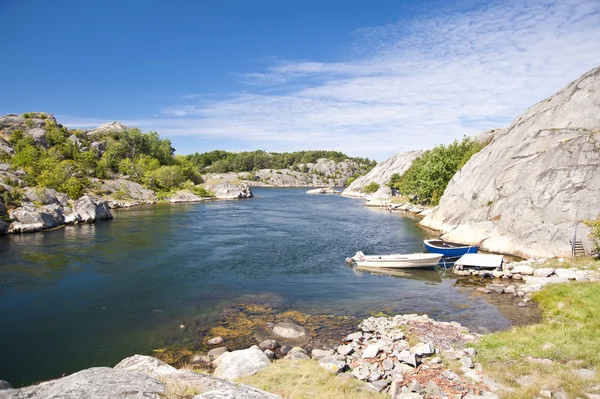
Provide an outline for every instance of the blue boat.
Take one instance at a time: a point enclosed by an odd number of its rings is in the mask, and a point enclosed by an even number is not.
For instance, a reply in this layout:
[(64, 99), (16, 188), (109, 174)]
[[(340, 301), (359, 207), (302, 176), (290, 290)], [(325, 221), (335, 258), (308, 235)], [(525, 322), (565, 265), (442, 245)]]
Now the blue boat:
[(468, 245), (446, 242), (442, 240), (436, 239), (427, 239), (423, 241), (425, 247), (429, 252), (441, 254), (446, 258), (457, 258), (462, 256), (468, 253), (477, 253), (478, 249), (477, 245)]

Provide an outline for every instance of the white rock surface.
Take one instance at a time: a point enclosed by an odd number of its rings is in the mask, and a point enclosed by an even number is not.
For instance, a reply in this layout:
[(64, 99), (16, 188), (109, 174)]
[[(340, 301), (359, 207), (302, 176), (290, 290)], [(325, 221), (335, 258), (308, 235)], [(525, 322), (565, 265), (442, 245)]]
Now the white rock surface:
[[(599, 67), (588, 72), (551, 97), (533, 106), (515, 120), (507, 130), (495, 136), (490, 144), (474, 156), (451, 180), (437, 208), (420, 223), (425, 226), (441, 231), (445, 240), (482, 245), (483, 249), (494, 252), (514, 254), (525, 258), (540, 257), (569, 256), (571, 251), (569, 240), (573, 235), (575, 223), (583, 220), (597, 218), (600, 205), (600, 71)], [(588, 253), (592, 245), (587, 237), (589, 229), (579, 224), (578, 235)]]
[(215, 361), (218, 365), (214, 372), (214, 376), (231, 381), (243, 376), (251, 375), (271, 364), (269, 359), (258, 346), (254, 346), (247, 349), (224, 353)]
[(383, 162), (378, 164), (367, 174), (358, 178), (347, 187), (342, 193), (342, 195), (356, 197), (364, 197), (367, 195), (361, 191), (365, 186), (372, 182), (378, 183), (383, 188), (387, 189), (385, 194), (389, 195), (389, 190), (386, 186), (393, 174), (397, 173), (401, 175), (410, 167), (415, 159), (422, 154), (422, 151), (411, 151), (407, 152), (404, 152), (390, 158)]

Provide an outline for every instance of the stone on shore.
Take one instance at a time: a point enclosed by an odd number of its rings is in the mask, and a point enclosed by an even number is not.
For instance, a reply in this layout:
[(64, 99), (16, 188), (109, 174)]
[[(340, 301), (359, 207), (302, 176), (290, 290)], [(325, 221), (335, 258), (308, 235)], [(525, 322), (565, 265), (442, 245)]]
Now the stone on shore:
[(554, 273), (555, 269), (553, 268), (538, 268), (534, 270), (534, 274), (532, 274), (536, 277), (548, 277), (552, 275)]
[(106, 220), (114, 218), (106, 201), (86, 195), (74, 202), (73, 207), (74, 212), (78, 215), (80, 220), (85, 223), (91, 223), (100, 220)]
[(218, 345), (224, 342), (224, 340), (222, 337), (218, 336), (219, 337), (215, 337), (208, 340), (207, 343), (209, 345)]
[(258, 346), (254, 346), (247, 349), (224, 353), (216, 361), (217, 367), (214, 372), (214, 376), (228, 380), (234, 380), (243, 376), (251, 375), (271, 364), (269, 359)]
[(331, 372), (338, 373), (342, 371), (346, 368), (346, 360), (344, 356), (340, 355), (330, 355), (319, 359), (319, 365), (325, 369)]
[(310, 357), (304, 349), (300, 347), (294, 347), (285, 355), (285, 359), (294, 360), (308, 360), (311, 358)]

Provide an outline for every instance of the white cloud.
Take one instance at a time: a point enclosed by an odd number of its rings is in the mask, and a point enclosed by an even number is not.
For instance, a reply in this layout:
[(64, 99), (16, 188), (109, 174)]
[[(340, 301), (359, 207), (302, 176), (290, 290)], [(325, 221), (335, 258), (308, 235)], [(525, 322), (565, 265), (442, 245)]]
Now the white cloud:
[(263, 71), (254, 71), (241, 76), (251, 92), (230, 94), (221, 100), (209, 99), (179, 107), (168, 107), (163, 110), (164, 118), (124, 122), (158, 131), (165, 136), (197, 136), (205, 138), (245, 140), (254, 146), (273, 151), (290, 151), (298, 149), (337, 149), (354, 156), (366, 156), (381, 160), (402, 151), (429, 148), (481, 130), (505, 126), (528, 107), (550, 95), (586, 71), (600, 64), (600, 3), (596, 0), (531, 0), (488, 2), (465, 12), (455, 12), (449, 7), (425, 18), (385, 26), (362, 29), (356, 33), (356, 58), (334, 63), (314, 61), (277, 61)]

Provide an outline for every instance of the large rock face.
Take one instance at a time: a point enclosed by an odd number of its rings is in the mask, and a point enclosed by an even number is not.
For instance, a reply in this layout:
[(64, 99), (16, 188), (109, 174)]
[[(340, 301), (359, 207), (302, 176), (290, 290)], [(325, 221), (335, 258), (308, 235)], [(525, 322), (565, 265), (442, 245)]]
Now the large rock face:
[(109, 205), (114, 208), (126, 207), (143, 204), (150, 204), (154, 203), (158, 200), (155, 192), (142, 186), (138, 183), (125, 179), (119, 179), (101, 180), (97, 179), (93, 182), (99, 185), (99, 189), (109, 201)]
[(253, 197), (252, 191), (246, 183), (238, 180), (216, 180), (212, 179), (205, 182), (204, 187), (212, 193), (216, 199), (244, 199)]
[[(441, 231), (446, 240), (477, 244), (486, 250), (519, 255), (525, 257), (569, 256), (571, 251), (569, 241), (573, 236), (576, 224), (582, 220), (596, 218), (600, 212), (600, 67), (590, 71), (551, 97), (530, 108), (507, 129), (498, 133), (490, 144), (477, 154), (457, 173), (449, 184), (437, 208), (420, 223)], [(589, 252), (591, 245), (587, 237), (588, 228), (579, 223), (576, 237), (583, 240), (585, 249)]]
[(106, 123), (94, 129), (87, 131), (87, 135), (106, 135), (112, 133), (119, 133), (125, 130), (127, 128), (119, 122), (117, 121)]
[(86, 223), (91, 223), (100, 220), (107, 220), (113, 218), (112, 214), (108, 205), (105, 201), (92, 197), (86, 195), (74, 202), (73, 207), (74, 213), (78, 215), (79, 221)]
[[(367, 195), (361, 191), (365, 186), (372, 182), (376, 182), (384, 189), (394, 172), (401, 175), (411, 166), (413, 161), (422, 154), (422, 151), (410, 151), (396, 155), (377, 165), (367, 174), (358, 178), (343, 191), (342, 195), (358, 197), (364, 197)], [(384, 191), (389, 195), (389, 189)]]
[(349, 160), (338, 162), (322, 158), (315, 163), (297, 164), (294, 170), (288, 169), (262, 169), (256, 172), (227, 173), (215, 174), (210, 173), (205, 176), (206, 180), (211, 180), (220, 179), (232, 181), (237, 179), (245, 181), (253, 187), (260, 186), (289, 187), (321, 187), (325, 186), (334, 187), (343, 187), (348, 179), (355, 173), (360, 170), (360, 166), (357, 162)]
[(97, 399), (135, 399), (140, 398), (190, 397), (194, 394), (199, 394), (193, 398), (228, 398), (251, 399), (276, 399), (280, 397), (243, 384), (232, 383), (209, 375), (198, 374), (190, 370), (178, 370), (157, 359), (146, 356), (136, 355), (123, 360), (112, 369), (107, 367), (100, 367), (87, 369), (62, 378), (19, 389), (0, 389), (0, 399), (92, 398)]

